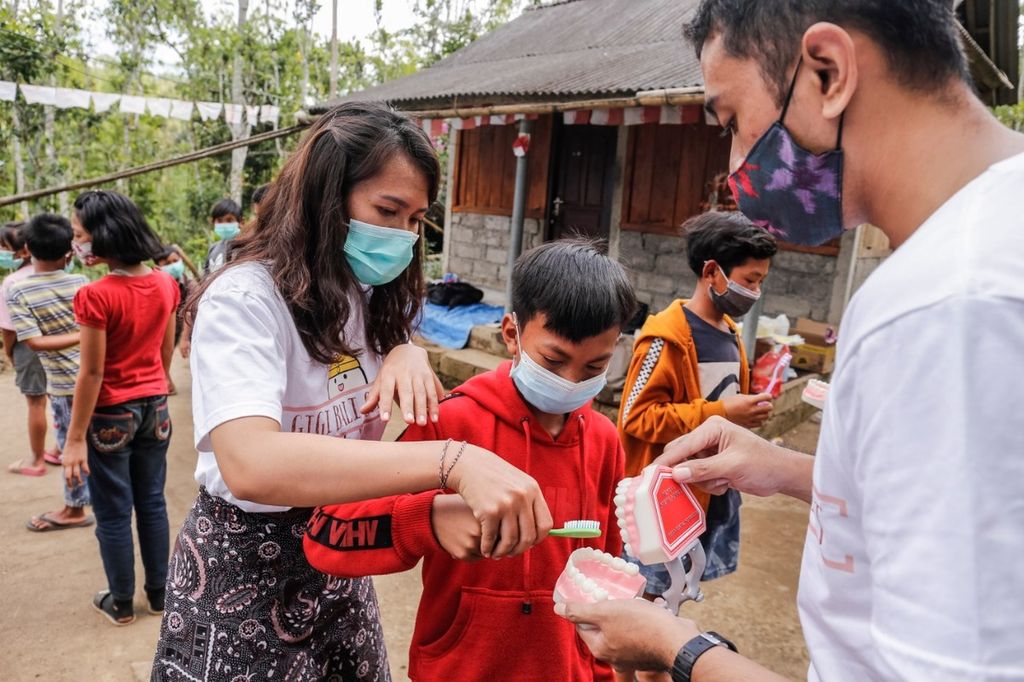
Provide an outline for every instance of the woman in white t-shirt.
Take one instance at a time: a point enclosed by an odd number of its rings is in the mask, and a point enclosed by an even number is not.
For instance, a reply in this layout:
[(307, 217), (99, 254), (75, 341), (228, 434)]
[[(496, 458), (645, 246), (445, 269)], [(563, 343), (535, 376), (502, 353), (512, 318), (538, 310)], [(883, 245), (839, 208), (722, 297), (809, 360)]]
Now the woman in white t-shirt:
[[(338, 679), (390, 680), (372, 582), (329, 577), (310, 568), (302, 552), (302, 538), (311, 507), (436, 487), (440, 479), (459, 492), (481, 522), (482, 553), (495, 557), (518, 554), (545, 536), (552, 520), (535, 481), (486, 450), (455, 443), (379, 443), (396, 393), (406, 422), (436, 419), (439, 385), (422, 350), (406, 342), (422, 301), (423, 282), (418, 243), (419, 221), (438, 192), (439, 164), (428, 137), (413, 122), (381, 104), (348, 103), (325, 113), (310, 129), (267, 192), (253, 230), (238, 239), (232, 261), (206, 282), (189, 304), (194, 319), (191, 362), (199, 495), (182, 527), (171, 558), (164, 615), (152, 679)], [(384, 524), (353, 528), (340, 518), (335, 531), (360, 547), (389, 540), (390, 529)]]

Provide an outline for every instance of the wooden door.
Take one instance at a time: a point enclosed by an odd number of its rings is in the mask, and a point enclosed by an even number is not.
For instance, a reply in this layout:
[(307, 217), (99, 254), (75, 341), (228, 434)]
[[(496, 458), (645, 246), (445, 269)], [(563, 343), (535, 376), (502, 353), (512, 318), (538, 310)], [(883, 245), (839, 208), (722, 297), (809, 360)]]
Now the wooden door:
[(609, 232), (617, 127), (610, 126), (571, 125), (562, 127), (557, 141), (555, 180), (549, 212), (552, 240), (577, 234), (598, 238), (608, 238)]

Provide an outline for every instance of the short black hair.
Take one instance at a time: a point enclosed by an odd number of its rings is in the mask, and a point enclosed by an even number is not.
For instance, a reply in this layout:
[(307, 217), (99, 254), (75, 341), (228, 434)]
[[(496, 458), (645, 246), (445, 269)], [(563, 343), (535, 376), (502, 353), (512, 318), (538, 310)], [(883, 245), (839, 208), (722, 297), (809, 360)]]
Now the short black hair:
[(687, 241), (686, 245), (688, 262), (691, 269), (698, 277), (702, 276), (705, 263), (715, 261), (728, 276), (734, 267), (741, 265), (749, 259), (770, 259), (777, 253), (777, 243), (775, 237), (763, 229), (755, 225), (740, 212), (709, 211), (694, 217), (684, 223), (683, 228)]
[(74, 203), (75, 213), (82, 227), (92, 236), (92, 253), (97, 257), (114, 259), (127, 265), (135, 265), (155, 257), (162, 249), (162, 242), (151, 229), (139, 208), (127, 197), (114, 191), (97, 190), (86, 192), (78, 196)]
[(905, 87), (921, 92), (932, 92), (944, 89), (953, 78), (971, 82), (951, 0), (702, 0), (693, 17), (684, 28), (685, 35), (694, 46), (699, 57), (705, 42), (714, 35), (721, 34), (726, 51), (732, 56), (757, 60), (766, 82), (772, 87), (780, 106), (788, 88), (790, 71), (795, 64), (804, 32), (816, 22), (829, 22), (865, 33), (881, 47), (893, 76)]
[(28, 222), (23, 232), (29, 251), (34, 258), (41, 261), (56, 261), (65, 257), (71, 249), (73, 231), (70, 223), (65, 217), (50, 213), (43, 213), (35, 216)]
[(23, 230), (25, 223), (21, 221), (12, 221), (4, 224), (0, 229), (0, 243), (6, 244), (15, 252), (20, 251), (25, 245)]
[(211, 220), (216, 220), (227, 215), (231, 215), (239, 219), (241, 218), (241, 208), (233, 199), (225, 198), (218, 201), (211, 209)]
[(530, 319), (541, 313), (547, 314), (545, 328), (575, 343), (603, 333), (614, 327), (624, 328), (635, 312), (637, 301), (625, 269), (605, 253), (600, 242), (580, 237), (549, 242), (523, 253), (515, 262), (512, 277), (512, 308), (522, 329)]
[(251, 204), (257, 205), (261, 202), (267, 191), (269, 187), (269, 184), (263, 184), (255, 189), (252, 193), (251, 198)]

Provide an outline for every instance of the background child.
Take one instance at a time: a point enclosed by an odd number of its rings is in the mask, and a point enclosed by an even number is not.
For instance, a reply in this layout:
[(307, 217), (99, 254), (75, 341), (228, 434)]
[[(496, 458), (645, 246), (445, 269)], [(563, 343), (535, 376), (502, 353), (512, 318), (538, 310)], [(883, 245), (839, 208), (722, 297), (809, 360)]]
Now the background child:
[(0, 230), (0, 268), (8, 273), (0, 286), (0, 327), (2, 331), (4, 351), (9, 365), (14, 368), (16, 384), (26, 399), (28, 410), (28, 430), (31, 458), (15, 461), (7, 468), (10, 473), (33, 476), (45, 475), (44, 452), (47, 428), (46, 407), (46, 374), (36, 353), (26, 345), (17, 341), (17, 335), (7, 304), (8, 291), (13, 284), (33, 274), (34, 269), (22, 232), (25, 223), (6, 223)]
[(135, 567), (131, 521), (134, 508), (150, 612), (162, 612), (169, 551), (169, 532), (164, 493), (167, 450), (172, 429), (167, 404), (166, 372), (173, 346), (178, 289), (170, 275), (143, 264), (158, 254), (162, 247), (135, 203), (113, 191), (89, 191), (77, 197), (73, 207), (74, 252), (88, 265), (107, 263), (111, 273), (81, 288), (73, 299), (76, 319), (81, 328), (81, 365), (63, 459), (65, 474), (70, 483), (80, 483), (86, 474), (97, 523), (96, 533), (109, 588), (94, 595), (93, 606), (116, 626), (134, 622)]
[[(585, 544), (618, 555), (622, 547), (611, 498), (623, 473), (623, 455), (613, 424), (589, 405), (603, 386), (605, 373), (622, 326), (632, 317), (637, 302), (623, 268), (586, 240), (547, 243), (522, 255), (513, 270), (513, 313), (506, 315), (501, 326), (504, 339), (515, 360), (469, 380), (440, 405), (440, 420), (435, 424), (409, 426), (402, 441), (452, 439), (495, 450), (506, 460), (538, 480), (557, 527), (570, 520), (600, 520), (603, 536), (589, 541), (550, 538), (516, 558), (498, 562), (468, 563), (459, 559), (478, 559), (479, 525), (459, 496), (438, 491), (324, 508), (313, 515), (304, 543), (312, 566), (330, 574), (353, 576), (408, 570), (422, 557), (424, 590), (410, 652), (410, 677), (415, 680), (572, 680), (611, 679), (611, 669), (597, 662), (579, 646), (573, 627), (553, 614), (552, 590), (571, 552)], [(379, 521), (390, 533), (380, 531), (353, 544), (353, 534), (332, 537), (333, 519), (343, 519), (356, 533)], [(454, 458), (460, 446), (452, 442), (450, 457)]]
[[(766, 394), (750, 396), (748, 359), (732, 318), (744, 315), (760, 295), (760, 288), (777, 248), (774, 238), (737, 212), (709, 212), (691, 219), (683, 227), (686, 235), (688, 264), (698, 278), (691, 300), (677, 299), (668, 308), (649, 318), (639, 333), (627, 378), (618, 426), (626, 454), (626, 475), (634, 475), (660, 455), (665, 444), (692, 430), (714, 414), (751, 428), (759, 426), (772, 413), (771, 398)], [(738, 560), (740, 496), (735, 490), (714, 498), (694, 488), (694, 492), (707, 511), (708, 529), (701, 538), (708, 562), (702, 578), (712, 579), (734, 571)], [(669, 577), (662, 567), (645, 567), (648, 595), (658, 595), (668, 587)]]
[(241, 231), (241, 208), (235, 201), (229, 198), (224, 198), (217, 202), (211, 209), (211, 222), (214, 233), (217, 239), (209, 248), (203, 266), (203, 275), (206, 276), (220, 269), (226, 262), (231, 242)]
[[(73, 309), (73, 300), (76, 293), (88, 281), (84, 276), (65, 272), (65, 266), (71, 249), (72, 227), (66, 218), (52, 214), (41, 214), (34, 217), (23, 230), (26, 245), (33, 259), (34, 273), (10, 286), (7, 298), (18, 340), (37, 353), (46, 374), (48, 395), (52, 410), (58, 447), (63, 450), (71, 415), (72, 399), (79, 370), (79, 332)], [(93, 518), (85, 513), (90, 502), (87, 485), (70, 486), (63, 480), (65, 508), (33, 517), (27, 524), (29, 530), (40, 532), (93, 525)]]
[[(176, 245), (171, 245), (163, 248), (154, 260), (157, 265), (174, 279), (178, 287), (179, 293), (179, 304), (176, 310), (176, 320), (174, 342), (174, 347), (178, 348), (182, 341), (183, 333), (187, 326), (183, 313), (186, 301), (194, 288), (196, 282), (186, 271), (186, 266), (197, 279), (200, 275), (182, 250)], [(177, 392), (174, 383), (170, 376), (170, 364), (167, 369), (168, 392), (174, 396)], [(182, 349), (182, 356), (188, 358), (188, 349)], [(190, 343), (186, 336), (184, 343)]]

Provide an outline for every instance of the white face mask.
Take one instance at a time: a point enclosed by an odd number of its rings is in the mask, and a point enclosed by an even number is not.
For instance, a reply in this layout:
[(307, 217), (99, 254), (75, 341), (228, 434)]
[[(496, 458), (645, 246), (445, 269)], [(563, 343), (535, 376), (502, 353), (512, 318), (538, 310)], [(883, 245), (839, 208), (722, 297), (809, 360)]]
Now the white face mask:
[(557, 375), (535, 362), (524, 349), (517, 323), (516, 327), (519, 350), (519, 361), (512, 367), (510, 375), (525, 401), (540, 411), (549, 414), (568, 414), (586, 405), (605, 387), (607, 379), (607, 370), (599, 375), (578, 383), (572, 382)]

